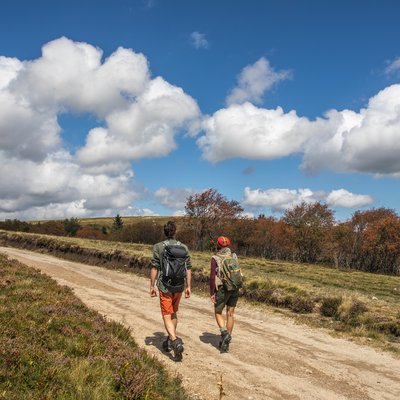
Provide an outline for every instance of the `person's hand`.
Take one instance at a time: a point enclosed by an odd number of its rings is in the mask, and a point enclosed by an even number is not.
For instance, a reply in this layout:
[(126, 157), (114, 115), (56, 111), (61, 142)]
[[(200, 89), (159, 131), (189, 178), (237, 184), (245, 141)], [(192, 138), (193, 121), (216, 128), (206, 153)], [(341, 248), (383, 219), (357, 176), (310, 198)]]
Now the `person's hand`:
[(150, 295), (151, 297), (155, 297), (157, 296), (157, 292), (154, 286), (150, 287)]
[(187, 287), (185, 290), (185, 298), (190, 298), (191, 293), (191, 289)]
[(211, 296), (210, 296), (212, 303), (215, 304), (216, 302), (216, 295), (214, 294)]

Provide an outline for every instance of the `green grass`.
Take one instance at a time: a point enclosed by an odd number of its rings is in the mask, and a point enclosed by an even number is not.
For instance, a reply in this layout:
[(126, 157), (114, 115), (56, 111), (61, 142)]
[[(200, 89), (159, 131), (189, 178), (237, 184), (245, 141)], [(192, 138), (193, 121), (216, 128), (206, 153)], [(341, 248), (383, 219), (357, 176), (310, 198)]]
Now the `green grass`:
[(69, 288), (60, 286), (54, 281), (36, 270), (0, 255), (0, 399), (14, 400), (27, 399), (37, 400), (48, 399), (73, 400), (77, 399), (88, 400), (129, 399), (143, 400), (148, 399), (178, 399), (183, 400), (188, 399), (178, 379), (170, 376), (159, 362), (137, 346), (128, 329), (120, 324), (106, 320), (99, 314), (87, 308), (80, 300), (75, 297)]

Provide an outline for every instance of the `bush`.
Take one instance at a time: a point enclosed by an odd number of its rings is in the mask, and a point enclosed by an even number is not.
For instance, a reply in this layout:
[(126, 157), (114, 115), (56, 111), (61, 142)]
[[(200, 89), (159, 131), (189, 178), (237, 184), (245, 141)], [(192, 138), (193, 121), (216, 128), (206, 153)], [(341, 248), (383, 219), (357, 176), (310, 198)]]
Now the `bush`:
[(368, 309), (366, 305), (360, 300), (355, 298), (349, 297), (351, 298), (345, 298), (342, 302), (338, 309), (338, 318), (342, 321), (351, 323), (353, 325), (359, 325), (359, 316), (365, 313)]
[(312, 312), (314, 307), (314, 302), (308, 297), (307, 297), (300, 295), (295, 295), (292, 300), (292, 304), (288, 307), (294, 312), (303, 314)]
[(327, 297), (322, 300), (322, 303), (320, 309), (320, 314), (326, 317), (337, 317), (338, 315), (338, 310), (340, 305), (342, 301), (342, 297)]

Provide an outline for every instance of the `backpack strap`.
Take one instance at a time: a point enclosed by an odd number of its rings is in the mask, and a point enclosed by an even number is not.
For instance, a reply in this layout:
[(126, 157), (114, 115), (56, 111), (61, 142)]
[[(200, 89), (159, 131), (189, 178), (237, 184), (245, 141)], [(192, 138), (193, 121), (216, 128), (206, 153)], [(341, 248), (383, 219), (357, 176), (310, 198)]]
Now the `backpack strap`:
[(213, 255), (212, 257), (215, 261), (217, 265), (217, 270), (215, 276), (214, 283), (215, 291), (218, 291), (218, 280), (221, 285), (222, 283), (222, 279), (221, 281), (220, 274), (221, 264), (223, 260), (222, 259), (219, 255)]
[[(170, 244), (168, 242), (169, 239), (162, 242), (162, 243), (164, 246), (165, 247)], [(174, 245), (180, 245), (183, 244), (179, 241), (176, 241), (178, 242)]]

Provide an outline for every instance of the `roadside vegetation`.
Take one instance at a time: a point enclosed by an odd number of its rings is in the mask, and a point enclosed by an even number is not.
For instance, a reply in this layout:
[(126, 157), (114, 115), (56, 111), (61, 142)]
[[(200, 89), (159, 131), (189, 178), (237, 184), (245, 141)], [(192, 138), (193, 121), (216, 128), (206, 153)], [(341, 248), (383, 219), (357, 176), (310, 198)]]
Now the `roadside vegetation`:
[[(254, 218), (243, 217), (243, 209), (238, 202), (228, 200), (214, 189), (209, 189), (201, 193), (189, 196), (186, 203), (184, 216), (175, 218), (181, 237), (191, 250), (206, 251), (213, 249), (216, 237), (223, 234), (230, 238), (238, 255), (256, 257), (265, 259), (312, 264), (322, 264), (334, 267), (377, 273), (400, 276), (400, 217), (393, 209), (381, 208), (355, 212), (348, 221), (335, 221), (333, 210), (323, 203), (303, 203), (285, 211), (280, 218), (262, 215)], [(40, 221), (30, 222), (15, 220), (0, 221), (0, 229), (51, 235), (113, 241), (115, 242), (151, 244), (163, 240), (162, 227), (169, 217), (121, 217), (118, 213), (115, 218), (81, 219), (71, 218), (60, 221)]]
[(36, 270), (0, 255), (0, 399), (14, 400), (27, 399), (35, 400), (52, 399), (91, 400), (126, 399), (135, 400), (156, 399), (188, 400), (178, 377), (171, 376), (155, 358), (151, 357), (135, 343), (127, 328), (118, 323), (106, 320), (99, 314), (87, 308), (67, 287), (58, 285), (55, 281)]

